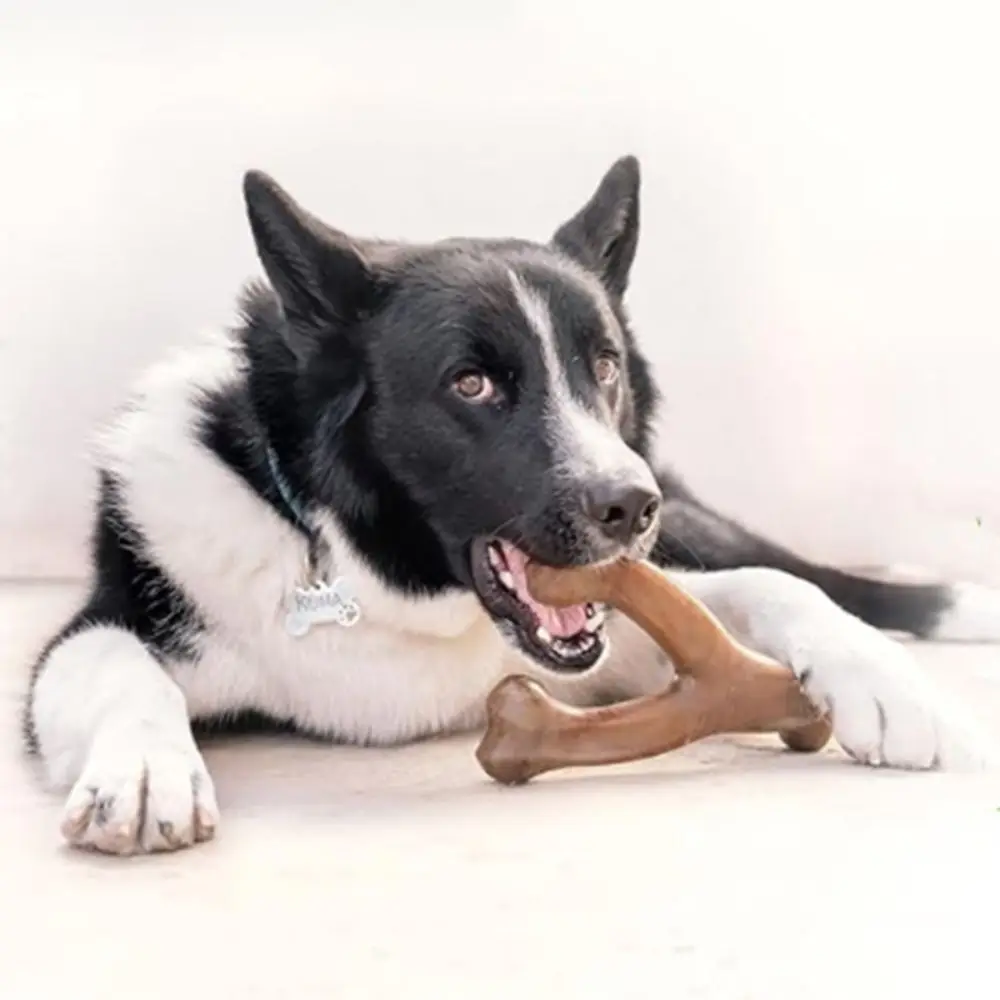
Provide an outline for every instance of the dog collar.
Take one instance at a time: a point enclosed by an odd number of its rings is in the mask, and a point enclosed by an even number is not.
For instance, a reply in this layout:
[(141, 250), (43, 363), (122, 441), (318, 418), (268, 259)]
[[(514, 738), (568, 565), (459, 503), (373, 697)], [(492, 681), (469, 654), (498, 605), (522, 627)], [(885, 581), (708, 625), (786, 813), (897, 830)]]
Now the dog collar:
[(309, 524), (303, 507), (293, 492), (288, 481), (282, 473), (277, 455), (271, 445), (267, 444), (265, 450), (271, 477), (288, 516), (306, 536), (309, 544), (309, 558), (311, 570), (315, 570), (323, 545), (319, 532)]
[(290, 518), (305, 535), (307, 540), (306, 581), (294, 588), (284, 621), (286, 632), (295, 637), (305, 636), (313, 626), (335, 623), (345, 627), (353, 626), (360, 618), (360, 609), (353, 591), (343, 577), (336, 576), (331, 580), (321, 569), (325, 564), (331, 571), (335, 569), (332, 552), (319, 531), (310, 524), (305, 511), (282, 472), (277, 455), (269, 442), (265, 448), (269, 468), (273, 482)]

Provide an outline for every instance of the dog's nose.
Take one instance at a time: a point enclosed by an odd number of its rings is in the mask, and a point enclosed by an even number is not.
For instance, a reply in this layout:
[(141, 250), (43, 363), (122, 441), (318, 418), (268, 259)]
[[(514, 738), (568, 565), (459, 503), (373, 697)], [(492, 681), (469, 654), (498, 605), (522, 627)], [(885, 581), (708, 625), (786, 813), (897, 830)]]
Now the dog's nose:
[(587, 514), (608, 538), (623, 545), (627, 545), (647, 530), (653, 522), (660, 507), (661, 496), (645, 487), (626, 483), (605, 482), (592, 485), (585, 493), (585, 509)]

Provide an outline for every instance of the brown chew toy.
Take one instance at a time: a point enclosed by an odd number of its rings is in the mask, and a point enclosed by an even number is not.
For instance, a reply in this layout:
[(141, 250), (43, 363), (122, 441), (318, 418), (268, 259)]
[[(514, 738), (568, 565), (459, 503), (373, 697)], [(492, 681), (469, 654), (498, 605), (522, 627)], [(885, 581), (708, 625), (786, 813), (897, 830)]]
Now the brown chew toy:
[(828, 718), (819, 716), (790, 670), (738, 643), (705, 607), (673, 583), (665, 574), (647, 562), (620, 562), (597, 568), (557, 570), (535, 564), (528, 566), (528, 585), (535, 598), (559, 607), (593, 600), (612, 604), (630, 617), (662, 647), (675, 665), (677, 677), (666, 691), (601, 708), (579, 709), (555, 701), (537, 682), (522, 676), (507, 677), (492, 692), (487, 702), (488, 728), (475, 753), (487, 775), (504, 784), (521, 784), (540, 774), (561, 768), (626, 762), (656, 756), (711, 735), (725, 733), (778, 732), (787, 746), (798, 751), (819, 751), (833, 732)]

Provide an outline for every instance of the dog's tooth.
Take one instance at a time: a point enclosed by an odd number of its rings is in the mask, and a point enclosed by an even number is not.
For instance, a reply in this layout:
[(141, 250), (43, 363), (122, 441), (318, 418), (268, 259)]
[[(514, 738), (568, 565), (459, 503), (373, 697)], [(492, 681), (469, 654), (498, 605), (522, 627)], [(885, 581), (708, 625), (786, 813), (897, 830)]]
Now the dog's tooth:
[(512, 591), (515, 589), (514, 579), (512, 574), (508, 571), (504, 570), (498, 573), (498, 578), (501, 583), (507, 590)]
[(604, 623), (604, 619), (603, 615), (598, 617), (593, 617), (586, 622), (584, 628), (588, 633), (593, 634), (599, 631), (602, 627)]
[(539, 626), (535, 634), (537, 639), (541, 642), (547, 644), (553, 644), (553, 637), (544, 626)]
[(597, 613), (597, 609), (593, 603), (587, 603), (585, 606), (585, 613), (587, 618), (593, 618)]
[(490, 544), (487, 550), (489, 563), (495, 568), (500, 568), (502, 565), (502, 557), (498, 547), (494, 544)]

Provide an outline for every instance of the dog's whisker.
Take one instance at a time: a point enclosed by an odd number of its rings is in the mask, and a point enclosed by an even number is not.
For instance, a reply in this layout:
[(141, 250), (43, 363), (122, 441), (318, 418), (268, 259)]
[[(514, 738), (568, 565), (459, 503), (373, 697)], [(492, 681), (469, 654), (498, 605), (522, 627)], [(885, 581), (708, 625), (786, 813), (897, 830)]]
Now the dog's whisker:
[(692, 556), (697, 565), (699, 570), (708, 570), (707, 565), (696, 550), (679, 535), (660, 525), (659, 532), (661, 536), (665, 536), (679, 544), (682, 547)]

